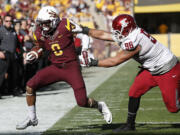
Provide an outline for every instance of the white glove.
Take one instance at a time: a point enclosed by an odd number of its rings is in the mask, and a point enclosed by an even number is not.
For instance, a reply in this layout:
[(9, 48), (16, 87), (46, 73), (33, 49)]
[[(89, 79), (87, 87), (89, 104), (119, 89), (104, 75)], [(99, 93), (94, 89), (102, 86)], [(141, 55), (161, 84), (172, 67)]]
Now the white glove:
[(35, 51), (31, 51), (27, 53), (25, 58), (26, 62), (26, 63), (30, 63), (31, 64), (37, 60), (38, 59), (38, 55)]
[(70, 23), (75, 26), (74, 27), (72, 30), (72, 32), (80, 33), (84, 30), (83, 29), (80, 25), (76, 23), (71, 20), (70, 19)]

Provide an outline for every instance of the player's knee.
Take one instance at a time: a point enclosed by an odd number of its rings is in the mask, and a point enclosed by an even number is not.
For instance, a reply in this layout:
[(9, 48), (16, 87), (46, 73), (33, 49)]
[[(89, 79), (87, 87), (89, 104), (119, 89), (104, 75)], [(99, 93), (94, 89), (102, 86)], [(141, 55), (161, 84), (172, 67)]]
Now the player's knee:
[(174, 113), (175, 113), (179, 112), (180, 108), (180, 106), (173, 105), (167, 104), (166, 103), (166, 108), (167, 108), (169, 112)]
[(78, 106), (82, 107), (86, 107), (87, 105), (87, 97), (85, 87), (80, 87), (82, 88), (78, 88), (74, 89), (76, 101)]
[(174, 108), (168, 108), (168, 111), (172, 113), (178, 113), (180, 109)]
[(81, 99), (77, 100), (77, 105), (81, 107), (86, 107), (87, 106), (87, 102), (86, 99)]
[(133, 92), (129, 92), (129, 97), (138, 98), (142, 96), (142, 94)]
[(34, 91), (31, 87), (27, 86), (26, 87), (26, 94), (27, 96), (31, 96), (34, 95), (35, 92)]

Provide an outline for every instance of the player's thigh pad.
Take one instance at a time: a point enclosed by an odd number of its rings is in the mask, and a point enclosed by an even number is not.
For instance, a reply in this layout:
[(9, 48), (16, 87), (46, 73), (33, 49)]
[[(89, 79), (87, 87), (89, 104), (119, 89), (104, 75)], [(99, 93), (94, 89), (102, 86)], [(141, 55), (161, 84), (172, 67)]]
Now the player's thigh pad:
[(157, 86), (157, 84), (153, 78), (149, 71), (145, 70), (144, 70), (141, 72), (136, 76), (134, 81), (131, 87), (130, 86), (129, 96), (131, 97), (135, 97), (135, 98), (139, 97), (144, 94), (149, 90), (150, 90), (150, 88)]
[(35, 74), (27, 83), (27, 86), (35, 90), (39, 88), (47, 85), (58, 81), (62, 79), (59, 77), (63, 76), (63, 73), (60, 69), (53, 65), (49, 65), (51, 66), (46, 67), (43, 69), (42, 69)]

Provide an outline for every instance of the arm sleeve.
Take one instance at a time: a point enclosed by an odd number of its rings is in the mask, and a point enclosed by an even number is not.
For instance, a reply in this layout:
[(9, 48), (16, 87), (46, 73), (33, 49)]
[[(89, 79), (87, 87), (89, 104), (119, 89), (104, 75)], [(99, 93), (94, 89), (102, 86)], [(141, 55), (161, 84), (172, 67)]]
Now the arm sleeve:
[(39, 47), (42, 48), (43, 48), (43, 41), (41, 41), (38, 37), (38, 36), (34, 31), (33, 34), (33, 43), (34, 45)]

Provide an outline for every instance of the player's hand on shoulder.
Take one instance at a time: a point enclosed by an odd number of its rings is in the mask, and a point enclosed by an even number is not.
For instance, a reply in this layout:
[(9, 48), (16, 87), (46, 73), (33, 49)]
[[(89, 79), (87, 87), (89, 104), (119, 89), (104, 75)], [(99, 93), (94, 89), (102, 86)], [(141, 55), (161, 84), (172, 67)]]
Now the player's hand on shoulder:
[(77, 33), (81, 33), (89, 35), (87, 34), (89, 34), (89, 30), (91, 30), (87, 27), (83, 26), (76, 23), (71, 20), (70, 19), (72, 30), (72, 32)]
[(83, 30), (82, 26), (78, 24), (71, 20), (70, 21), (72, 28), (72, 32), (79, 33), (81, 33)]

